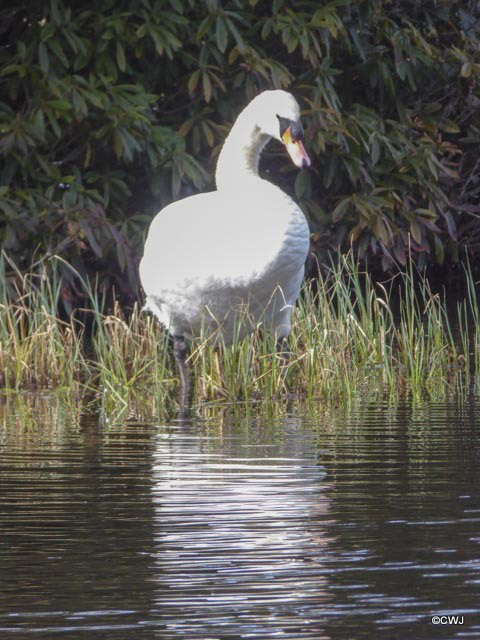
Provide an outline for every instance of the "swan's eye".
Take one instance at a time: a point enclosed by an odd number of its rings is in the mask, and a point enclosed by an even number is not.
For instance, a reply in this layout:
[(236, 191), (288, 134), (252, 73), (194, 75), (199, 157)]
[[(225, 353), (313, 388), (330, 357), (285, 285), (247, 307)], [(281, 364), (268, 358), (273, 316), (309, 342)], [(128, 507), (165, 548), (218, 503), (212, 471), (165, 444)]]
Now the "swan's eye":
[[(290, 139), (294, 142), (298, 141), (302, 141), (304, 137), (304, 131), (300, 120), (296, 121), (291, 120), (277, 115), (279, 121), (280, 129), (280, 137), (284, 140), (286, 133), (289, 139)], [(289, 129), (290, 133), (288, 135), (287, 132)]]
[(302, 141), (304, 137), (304, 129), (299, 119), (297, 122), (292, 122), (291, 127), (291, 131), (292, 139), (295, 141)]
[(292, 126), (292, 121), (287, 118), (282, 117), (278, 115), (277, 116), (279, 123), (280, 132), (280, 136), (282, 139), (287, 129)]

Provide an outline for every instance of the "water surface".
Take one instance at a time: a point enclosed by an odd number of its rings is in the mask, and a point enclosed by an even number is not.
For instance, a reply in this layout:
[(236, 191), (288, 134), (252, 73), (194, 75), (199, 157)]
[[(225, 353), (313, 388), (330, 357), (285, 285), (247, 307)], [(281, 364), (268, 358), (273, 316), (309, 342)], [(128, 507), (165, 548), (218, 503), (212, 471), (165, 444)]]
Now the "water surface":
[[(307, 407), (299, 403), (254, 407), (249, 411), (217, 411), (192, 423), (127, 421), (107, 428), (95, 415), (81, 415), (50, 395), (7, 400), (0, 407), (0, 637), (87, 640), (173, 639), (200, 640), (259, 638), (311, 639), (480, 638), (480, 507), (477, 397), (473, 394), (466, 398), (419, 404), (360, 399), (348, 409), (327, 412), (320, 404)], [(432, 615), (463, 615), (463, 624), (433, 625)]]

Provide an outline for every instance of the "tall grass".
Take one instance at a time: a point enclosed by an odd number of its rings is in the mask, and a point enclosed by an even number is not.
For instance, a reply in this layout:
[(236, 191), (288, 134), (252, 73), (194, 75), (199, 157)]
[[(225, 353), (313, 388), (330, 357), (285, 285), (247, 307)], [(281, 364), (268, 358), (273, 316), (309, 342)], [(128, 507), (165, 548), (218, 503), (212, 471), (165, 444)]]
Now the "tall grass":
[[(332, 401), (348, 400), (361, 390), (375, 388), (390, 394), (410, 392), (417, 395), (437, 393), (468, 384), (471, 374), (480, 372), (479, 342), (480, 323), (474, 282), (468, 266), (465, 272), (467, 295), (457, 306), (454, 333), (444, 297), (432, 293), (428, 282), (411, 264), (406, 272), (382, 284), (375, 284), (350, 255), (339, 257), (315, 283), (306, 284), (294, 314), (290, 343), (291, 354), (288, 360), (276, 353), (275, 338), (258, 331), (243, 340), (237, 337), (230, 346), (222, 344), (221, 333), (216, 341), (202, 335), (193, 342), (189, 364), (194, 383), (194, 402), (269, 399), (287, 393)], [(21, 274), (3, 257), (0, 261), (0, 274), (3, 284), (0, 294), (0, 387), (10, 389), (41, 387), (83, 388), (104, 399), (114, 407), (126, 407), (133, 396), (163, 407), (173, 407), (179, 384), (169, 344), (168, 333), (137, 305), (127, 313), (114, 299), (100, 294), (96, 287), (80, 280), (88, 308), (65, 320), (59, 319), (58, 308), (62, 282), (58, 275), (57, 259), (53, 259), (35, 274)], [(248, 319), (247, 315), (238, 322), (238, 336)]]
[[(57, 314), (61, 285), (57, 269), (51, 269), (48, 274), (44, 268), (37, 273), (22, 275), (2, 254), (0, 263), (0, 387), (5, 388), (44, 387), (55, 386), (73, 387), (86, 367), (83, 345), (83, 325), (72, 318), (68, 321), (62, 321)], [(7, 269), (13, 272), (14, 277), (10, 279), (11, 285), (7, 288)]]

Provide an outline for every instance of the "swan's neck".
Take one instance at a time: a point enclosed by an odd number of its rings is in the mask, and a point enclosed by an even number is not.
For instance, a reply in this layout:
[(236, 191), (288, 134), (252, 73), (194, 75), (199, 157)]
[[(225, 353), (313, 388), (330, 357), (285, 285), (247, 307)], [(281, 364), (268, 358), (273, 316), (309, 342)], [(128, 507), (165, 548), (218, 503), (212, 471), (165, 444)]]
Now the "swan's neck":
[(218, 190), (238, 188), (245, 178), (258, 178), (258, 168), (260, 153), (269, 140), (269, 136), (261, 132), (257, 124), (253, 121), (248, 112), (243, 112), (238, 118), (226, 139), (218, 159), (216, 173), (216, 184)]

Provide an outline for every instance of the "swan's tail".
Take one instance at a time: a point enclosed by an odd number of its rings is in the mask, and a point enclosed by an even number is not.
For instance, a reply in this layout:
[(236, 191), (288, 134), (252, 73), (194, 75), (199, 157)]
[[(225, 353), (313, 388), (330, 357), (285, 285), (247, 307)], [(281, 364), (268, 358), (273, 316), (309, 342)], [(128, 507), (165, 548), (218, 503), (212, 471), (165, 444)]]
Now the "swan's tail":
[(161, 302), (157, 300), (152, 297), (147, 295), (145, 303), (143, 307), (142, 306), (142, 311), (149, 312), (153, 314), (157, 318), (160, 323), (165, 324), (165, 315), (163, 309), (162, 311), (162, 306)]

